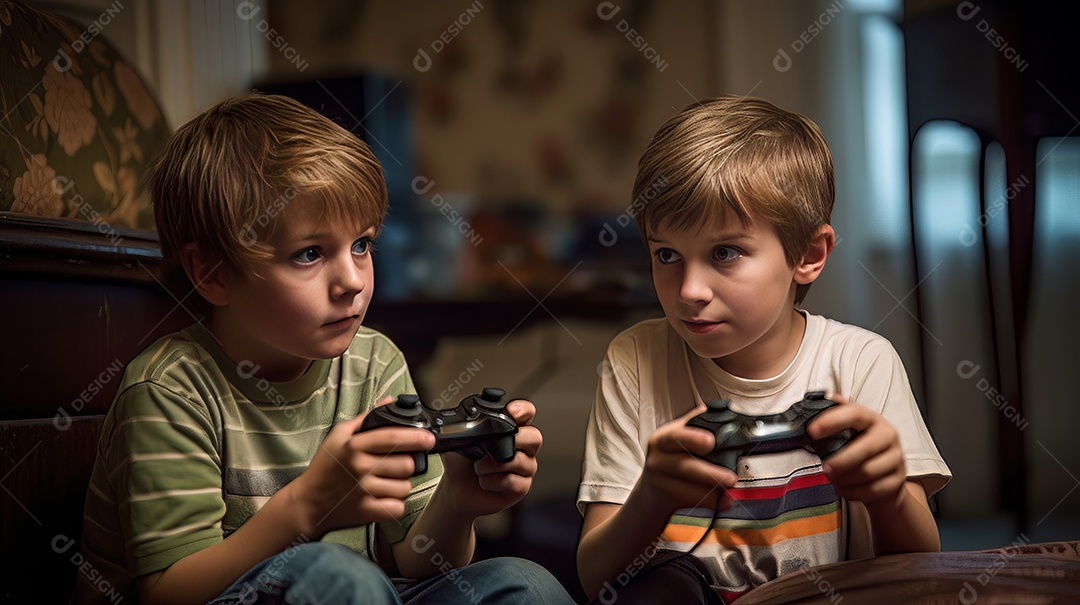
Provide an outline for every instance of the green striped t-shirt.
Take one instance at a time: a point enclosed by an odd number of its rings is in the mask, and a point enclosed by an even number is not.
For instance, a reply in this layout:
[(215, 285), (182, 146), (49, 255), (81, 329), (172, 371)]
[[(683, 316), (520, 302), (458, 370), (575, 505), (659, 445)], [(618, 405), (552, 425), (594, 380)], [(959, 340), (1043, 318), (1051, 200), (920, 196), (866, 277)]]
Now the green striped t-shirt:
[[(286, 383), (272, 383), (254, 376), (259, 370), (249, 362), (234, 363), (226, 357), (209, 333), (199, 324), (158, 340), (128, 365), (117, 395), (103, 425), (85, 507), (81, 555), (88, 564), (80, 567), (76, 602), (109, 602), (108, 595), (134, 596), (134, 577), (164, 570), (180, 559), (224, 540), (251, 517), (275, 493), (305, 470), (333, 426), (368, 410), (382, 397), (416, 392), (402, 353), (383, 334), (361, 327), (346, 353), (331, 360), (316, 360), (300, 378)], [(415, 478), (402, 520), (377, 524), (378, 530), (391, 544), (402, 540), (429, 498), (443, 470), (437, 456), (432, 456), (427, 473)], [(323, 540), (341, 543), (370, 558), (374, 557), (375, 524), (328, 533)]]

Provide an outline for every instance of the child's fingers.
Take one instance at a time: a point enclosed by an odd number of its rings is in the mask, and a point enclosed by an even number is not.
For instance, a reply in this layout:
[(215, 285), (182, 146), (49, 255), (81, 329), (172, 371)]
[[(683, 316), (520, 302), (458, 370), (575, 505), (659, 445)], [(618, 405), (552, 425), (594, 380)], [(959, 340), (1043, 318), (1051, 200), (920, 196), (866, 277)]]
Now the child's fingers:
[(538, 463), (536, 457), (519, 450), (513, 459), (504, 463), (497, 462), (488, 455), (473, 463), (474, 471), (478, 477), (500, 474), (513, 474), (528, 478), (534, 477), (538, 469)]
[(349, 442), (355, 434), (361, 434), (361, 427), (370, 412), (370, 410), (346, 421), (337, 423), (324, 441), (328, 444), (343, 444)]
[(853, 440), (849, 442), (826, 460), (825, 465), (831, 474), (846, 474), (861, 466), (867, 461), (893, 448), (900, 451), (895, 430), (885, 422), (873, 423)]
[(378, 454), (426, 452), (435, 446), (435, 437), (431, 432), (425, 429), (406, 427), (382, 427), (354, 434), (350, 440), (350, 445), (356, 450)]
[(480, 487), (486, 491), (504, 494), (516, 497), (520, 496), (522, 497), (528, 493), (532, 483), (531, 476), (524, 476), (514, 473), (493, 473), (478, 476), (478, 483)]
[[(347, 421), (338, 423), (334, 429), (334, 433), (342, 433), (348, 435), (358, 432), (364, 420), (373, 409), (360, 414), (353, 418)], [(386, 396), (376, 402), (375, 408), (390, 404), (395, 400), (393, 397)]]
[(716, 442), (715, 435), (710, 431), (696, 427), (679, 426), (657, 434), (655, 445), (661, 451), (674, 454), (688, 454), (693, 456), (702, 457), (714, 452)]
[(516, 399), (508, 404), (507, 411), (512, 418), (516, 421), (519, 426), (523, 426), (530, 425), (534, 418), (536, 413), (535, 405), (531, 401), (524, 399)]
[(687, 456), (683, 450), (676, 454), (672, 454), (661, 452), (651, 456), (646, 461), (646, 466), (653, 474), (683, 482), (693, 483), (697, 485), (712, 488), (717, 486), (730, 487), (737, 481), (737, 477), (731, 470), (694, 456)]
[(687, 421), (696, 416), (699, 415), (707, 410), (707, 406), (703, 402), (697, 404), (693, 409), (672, 421), (672, 424), (676, 424), (685, 425)]
[(897, 448), (887, 448), (881, 452), (860, 460), (854, 465), (835, 465), (832, 457), (826, 463), (830, 477), (836, 477), (836, 482), (848, 484), (858, 484), (876, 480), (888, 475), (895, 473), (906, 475), (902, 452)]
[(836, 434), (845, 429), (852, 428), (861, 432), (867, 430), (875, 421), (878, 415), (868, 408), (855, 404), (845, 403), (833, 407), (823, 412), (811, 421), (807, 429), (808, 435), (813, 439), (822, 439)]
[(359, 452), (353, 455), (352, 463), (354, 475), (362, 476), (371, 475), (395, 479), (409, 479), (415, 471), (416, 463), (410, 454), (405, 452), (388, 454), (373, 454), (365, 452)]
[(726, 488), (733, 487), (737, 481), (737, 475), (731, 470), (724, 467), (698, 458), (683, 458), (678, 461), (680, 476), (688, 476), (701, 485), (713, 487), (720, 486)]
[(845, 395), (834, 393), (828, 393), (826, 397), (829, 401), (837, 402), (840, 406), (853, 404), (852, 403), (849, 398)]
[(397, 499), (404, 500), (410, 495), (412, 487), (411, 483), (408, 479), (392, 478), (387, 478), (375, 475), (367, 475), (359, 481), (358, 486), (362, 492), (361, 497), (377, 499)]
[(522, 426), (515, 437), (515, 446), (517, 450), (523, 452), (527, 455), (534, 458), (538, 455), (543, 443), (543, 438), (541, 432), (536, 427), (528, 426)]
[(488, 454), (473, 463), (474, 471), (478, 475), (493, 473), (509, 472), (531, 477), (535, 475), (538, 467), (537, 456), (542, 445), (542, 436), (539, 430), (532, 426), (520, 428), (515, 440), (516, 450), (514, 458), (505, 462), (498, 462)]

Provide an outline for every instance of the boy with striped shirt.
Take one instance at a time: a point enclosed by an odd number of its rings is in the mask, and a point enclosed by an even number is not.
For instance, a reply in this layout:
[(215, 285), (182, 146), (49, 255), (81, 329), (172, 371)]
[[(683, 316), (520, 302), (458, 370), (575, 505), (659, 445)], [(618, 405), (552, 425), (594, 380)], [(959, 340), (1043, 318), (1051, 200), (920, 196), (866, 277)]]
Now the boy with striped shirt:
[[(821, 272), (837, 240), (829, 221), (834, 199), (832, 158), (823, 135), (811, 120), (758, 99), (722, 97), (688, 107), (660, 128), (640, 159), (633, 199), (648, 195), (635, 217), (652, 258), (653, 283), (666, 318), (642, 322), (617, 336), (608, 348), (589, 425), (578, 504), (585, 517), (578, 553), (578, 570), (585, 592), (602, 603), (729, 603), (758, 585), (801, 568), (878, 554), (938, 550), (941, 542), (926, 498), (945, 486), (951, 476), (923, 422), (899, 357), (887, 340), (871, 332), (808, 313), (796, 307)], [(815, 440), (852, 428), (862, 433), (825, 462), (805, 450), (743, 456), (733, 471), (700, 459), (714, 449), (714, 435), (685, 423), (705, 409), (704, 401), (724, 398), (735, 412), (757, 416), (783, 412), (810, 391), (827, 391), (840, 405), (819, 415), (807, 429)]]
[(381, 167), (368, 146), (336, 124), (290, 98), (252, 94), (219, 103), (177, 130), (158, 162), (151, 185), (164, 259), (180, 266), (210, 310), (206, 320), (155, 342), (131, 362), (103, 426), (86, 504), (81, 556), (101, 576), (96, 583), (79, 574), (76, 602), (105, 602), (101, 578), (126, 599), (143, 603), (515, 603), (571, 603), (568, 594), (548, 572), (525, 560), (493, 559), (469, 565), (475, 545), (474, 520), (518, 503), (530, 490), (542, 437), (531, 423), (535, 410), (530, 401), (514, 401), (508, 409), (520, 425), (515, 458), (501, 465), (489, 457), (473, 462), (457, 454), (431, 459), (427, 472), (415, 478), (411, 453), (431, 450), (435, 437), (423, 429), (393, 427), (357, 433), (368, 411), (400, 394), (416, 392), (403, 355), (386, 337), (361, 325), (373, 291), (373, 243), (387, 211), (387, 192)]

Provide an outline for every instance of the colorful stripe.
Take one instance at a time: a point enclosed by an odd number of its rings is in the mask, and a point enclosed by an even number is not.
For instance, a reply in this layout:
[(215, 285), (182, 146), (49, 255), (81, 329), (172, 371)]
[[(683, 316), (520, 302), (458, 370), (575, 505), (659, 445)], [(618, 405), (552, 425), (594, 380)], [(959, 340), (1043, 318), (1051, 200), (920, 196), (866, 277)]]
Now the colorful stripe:
[[(842, 559), (842, 508), (834, 487), (821, 471), (820, 464), (809, 468), (801, 467), (777, 477), (742, 480), (728, 492), (734, 502), (727, 510), (720, 511), (713, 520), (714, 511), (707, 508), (683, 509), (673, 515), (661, 536), (665, 547), (685, 551), (701, 542), (695, 553), (713, 572), (714, 584), (725, 599), (741, 596), (764, 578), (776, 578), (793, 564), (799, 567), (829, 563)], [(798, 561), (786, 559), (797, 554)]]
[[(833, 532), (841, 528), (838, 507), (835, 503), (820, 510), (814, 509), (815, 515), (777, 523), (772, 520), (754, 522), (757, 527), (749, 526), (733, 528), (718, 526), (710, 532), (710, 536), (704, 540), (704, 544), (719, 544), (726, 547), (753, 546), (768, 546), (781, 541)], [(706, 528), (672, 523), (667, 526), (662, 535), (663, 539), (676, 543), (694, 544), (702, 538)]]

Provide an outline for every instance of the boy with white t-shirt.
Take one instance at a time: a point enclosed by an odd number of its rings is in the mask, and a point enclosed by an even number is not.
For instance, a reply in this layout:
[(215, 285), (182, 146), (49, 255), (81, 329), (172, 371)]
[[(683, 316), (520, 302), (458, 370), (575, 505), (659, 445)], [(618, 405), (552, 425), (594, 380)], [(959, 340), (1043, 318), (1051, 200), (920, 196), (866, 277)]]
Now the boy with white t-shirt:
[[(817, 316), (796, 307), (823, 269), (837, 239), (829, 222), (835, 195), (831, 154), (821, 131), (811, 120), (759, 99), (722, 97), (688, 107), (659, 129), (639, 162), (633, 199), (649, 199), (636, 218), (652, 258), (653, 282), (666, 318), (642, 322), (617, 336), (609, 346), (589, 425), (578, 505), (585, 518), (578, 553), (578, 571), (587, 595), (602, 602), (730, 602), (760, 584), (800, 568), (878, 554), (940, 550), (940, 539), (927, 499), (952, 477), (924, 424), (899, 357), (886, 339), (869, 331)], [(732, 411), (757, 416), (785, 411), (808, 391), (825, 391), (840, 404), (810, 422), (809, 435), (817, 440), (850, 428), (862, 434), (824, 462), (806, 450), (742, 456), (735, 472), (700, 459), (714, 449), (712, 433), (685, 425), (709, 400), (728, 399)]]

